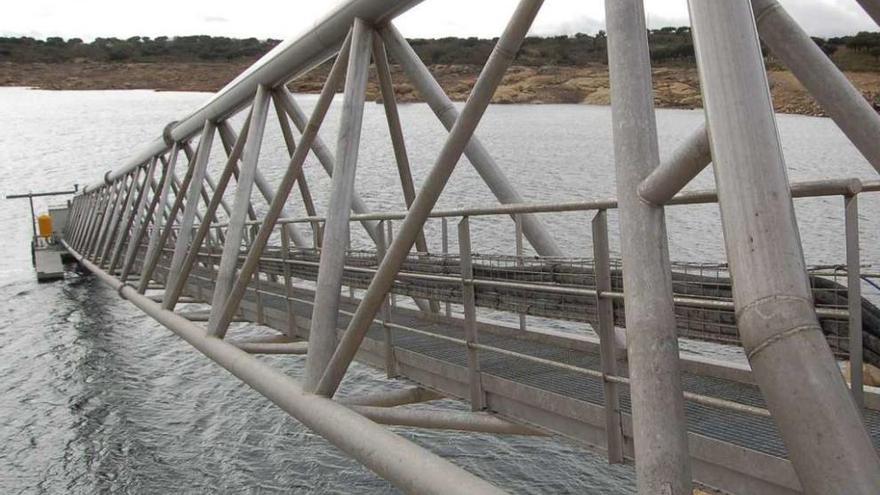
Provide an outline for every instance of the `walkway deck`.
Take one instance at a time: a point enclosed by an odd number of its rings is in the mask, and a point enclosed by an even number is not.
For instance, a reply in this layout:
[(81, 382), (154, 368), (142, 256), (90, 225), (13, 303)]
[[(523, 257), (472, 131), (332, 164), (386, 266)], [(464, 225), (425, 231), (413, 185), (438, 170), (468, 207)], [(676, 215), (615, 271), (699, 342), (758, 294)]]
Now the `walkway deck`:
[[(599, 380), (577, 372), (504, 354), (480, 350), (481, 378), (489, 410), (518, 423), (531, 425), (552, 434), (560, 435), (599, 451), (605, 450), (603, 383)], [(708, 485), (742, 493), (797, 493), (801, 488), (772, 418), (686, 401), (686, 409), (695, 479)], [(448, 396), (466, 400), (470, 396), (466, 349), (463, 345), (443, 338), (465, 339), (461, 319), (439, 315), (427, 315), (398, 306), (392, 316), (392, 324), (435, 335), (441, 338), (396, 328), (392, 330), (396, 370), (399, 375)], [(480, 343), (525, 355), (590, 370), (600, 370), (597, 343), (585, 337), (533, 330), (524, 332), (517, 328), (481, 323), (479, 330)], [(313, 292), (302, 288), (288, 288), (282, 284), (270, 281), (268, 275), (259, 281), (259, 291), (253, 283), (241, 307), (244, 320), (261, 322), (284, 333), (307, 339)], [(683, 385), (687, 391), (758, 407), (765, 407), (760, 391), (752, 382), (747, 370), (698, 360), (683, 360)], [(358, 354), (358, 361), (384, 368), (384, 328), (378, 320), (372, 327)], [(200, 266), (190, 277), (186, 292), (198, 301), (210, 302), (213, 272)], [(621, 387), (620, 398), (625, 455), (632, 459), (632, 436), (630, 399), (626, 387)], [(865, 411), (865, 421), (876, 447), (880, 449), (880, 411), (870, 409)], [(356, 308), (356, 300), (344, 297), (339, 320), (340, 331), (348, 324), (349, 314)], [(159, 268), (159, 277), (164, 277), (168, 259)], [(289, 320), (288, 312), (297, 316)]]

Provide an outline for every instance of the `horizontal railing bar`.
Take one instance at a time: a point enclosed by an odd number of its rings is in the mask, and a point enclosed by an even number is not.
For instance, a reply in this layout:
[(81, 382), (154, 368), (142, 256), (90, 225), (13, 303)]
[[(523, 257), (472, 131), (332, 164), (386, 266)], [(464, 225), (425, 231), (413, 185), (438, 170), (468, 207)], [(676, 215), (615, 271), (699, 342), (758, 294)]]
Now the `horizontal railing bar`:
[[(617, 200), (613, 198), (586, 201), (542, 203), (523, 203), (499, 205), (490, 207), (474, 207), (432, 211), (428, 218), (437, 218), (506, 215), (537, 213), (583, 212), (617, 208)], [(791, 185), (791, 193), (794, 198), (802, 198), (832, 196), (846, 196), (865, 191), (870, 192), (880, 191), (880, 181), (866, 181), (871, 184), (876, 183), (871, 189), (865, 188), (859, 179), (830, 179), (832, 180), (798, 182)], [(679, 193), (665, 206), (682, 205), (717, 203), (717, 194), (715, 190), (701, 190)], [(403, 220), (407, 214), (406, 210), (398, 212), (377, 212), (365, 214), (352, 214), (349, 221), (360, 221)], [(308, 217), (282, 218), (278, 220), (277, 224), (325, 222), (325, 216), (309, 216)], [(211, 226), (217, 228), (227, 227), (227, 223), (216, 223)], [(261, 220), (248, 221), (248, 225), (261, 225)]]

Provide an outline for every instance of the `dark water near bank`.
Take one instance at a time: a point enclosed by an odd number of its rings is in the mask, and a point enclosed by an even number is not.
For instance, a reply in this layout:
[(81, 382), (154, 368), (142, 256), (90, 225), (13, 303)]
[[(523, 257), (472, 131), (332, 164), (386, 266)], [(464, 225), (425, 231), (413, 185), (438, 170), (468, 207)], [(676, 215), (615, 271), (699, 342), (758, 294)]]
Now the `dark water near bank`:
[[(394, 489), (302, 426), (92, 279), (37, 285), (30, 264), (27, 201), (4, 201), (0, 210), (0, 488), (0, 493), (262, 493), (281, 492), (392, 493)], [(0, 194), (69, 187), (74, 182), (91, 183), (157, 134), (167, 121), (180, 117), (207, 98), (193, 93), (112, 92), (48, 92), (0, 88)], [(614, 196), (609, 109), (600, 107), (550, 105), (546, 106), (492, 106), (478, 132), (522, 194), (532, 201), (566, 201)], [(632, 468), (608, 466), (600, 457), (560, 441), (398, 429), (403, 435), (513, 492), (586, 493), (633, 493)], [(792, 181), (836, 177), (875, 178), (875, 174), (829, 120), (780, 115), (779, 122)], [(381, 106), (367, 105), (357, 188), (373, 209), (403, 209)], [(668, 213), (671, 251), (674, 260), (721, 261), (722, 245), (717, 206), (671, 208)], [(809, 264), (843, 262), (841, 198), (798, 200), (798, 218)], [(417, 183), (424, 177), (442, 143), (444, 131), (423, 105), (401, 107)], [(445, 207), (494, 204), (494, 200), (469, 165), (461, 163), (440, 203)], [(589, 215), (578, 213), (544, 217), (565, 251), (577, 257), (589, 252)], [(512, 252), (513, 224), (508, 220), (475, 221), (475, 251)], [(661, 151), (667, 152), (700, 121), (702, 113), (692, 111), (660, 111)], [(865, 194), (861, 200), (862, 259), (876, 264), (880, 259), (877, 243), (880, 200)], [(260, 165), (268, 177), (277, 180), (286, 161), (276, 124), (270, 120)], [(351, 394), (389, 387), (379, 372), (355, 365), (344, 391)], [(328, 182), (316, 163), (309, 161), (306, 170), (320, 211), (326, 203)], [(266, 358), (293, 375), (300, 374), (301, 358)], [(329, 114), (324, 140), (333, 147), (339, 107)], [(435, 249), (439, 247), (439, 223), (430, 224), (429, 235)], [(695, 185), (710, 187), (711, 175), (703, 174)], [(694, 352), (718, 355), (716, 350), (699, 347)], [(304, 106), (310, 109), (313, 97), (303, 97)]]

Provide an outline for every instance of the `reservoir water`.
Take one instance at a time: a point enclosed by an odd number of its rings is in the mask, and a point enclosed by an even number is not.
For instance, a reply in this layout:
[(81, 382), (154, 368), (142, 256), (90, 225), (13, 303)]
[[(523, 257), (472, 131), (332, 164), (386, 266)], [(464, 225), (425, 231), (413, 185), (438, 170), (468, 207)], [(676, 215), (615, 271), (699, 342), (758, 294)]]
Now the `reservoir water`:
[[(31, 233), (27, 201), (2, 201), (0, 220), (0, 493), (272, 493), (277, 492), (394, 493), (394, 488), (338, 451), (96, 281), (88, 278), (38, 285), (32, 270), (28, 245)], [(166, 123), (183, 116), (208, 98), (208, 94), (137, 91), (51, 92), (0, 87), (0, 195), (92, 184), (158, 135)], [(615, 196), (609, 108), (576, 105), (492, 106), (477, 133), (526, 200), (533, 201), (575, 201)], [(395, 431), (514, 493), (635, 493), (632, 467), (607, 465), (602, 457), (563, 441), (403, 429)], [(853, 177), (875, 180), (876, 174), (829, 119), (779, 115), (778, 122), (791, 181)], [(403, 202), (381, 105), (368, 104), (366, 109), (357, 183), (358, 192), (373, 210), (403, 210)], [(724, 261), (717, 205), (668, 208), (670, 254), (674, 261)], [(808, 264), (844, 263), (842, 199), (820, 198), (795, 201)], [(430, 169), (446, 133), (424, 104), (400, 106), (417, 187)], [(496, 201), (466, 160), (461, 161), (440, 201), (440, 207), (491, 205)], [(571, 214), (542, 217), (567, 255), (589, 256), (589, 215)], [(704, 118), (701, 111), (659, 110), (660, 154), (667, 155)], [(860, 197), (863, 264), (879, 264), (880, 193)], [(510, 219), (474, 221), (474, 251), (512, 253), (514, 230)], [(278, 181), (286, 163), (284, 146), (273, 116), (264, 140), (260, 166), (269, 180)], [(386, 387), (383, 373), (355, 364), (344, 392), (354, 394)], [(325, 210), (329, 181), (312, 157), (305, 168), (320, 213)], [(336, 101), (321, 135), (333, 150), (340, 106)], [(301, 371), (301, 357), (266, 358), (295, 376)], [(691, 351), (737, 360), (737, 353), (698, 346)], [(427, 235), (433, 249), (439, 249), (439, 223), (430, 223)], [(712, 187), (711, 171), (697, 178), (691, 188)], [(616, 216), (611, 212), (612, 250), (618, 252)], [(296, 213), (304, 212), (296, 192), (288, 203)], [(299, 100), (308, 112), (316, 97), (303, 94)], [(211, 161), (215, 172), (222, 164), (218, 145)], [(355, 245), (366, 240), (355, 230)], [(40, 210), (52, 201), (37, 201)]]

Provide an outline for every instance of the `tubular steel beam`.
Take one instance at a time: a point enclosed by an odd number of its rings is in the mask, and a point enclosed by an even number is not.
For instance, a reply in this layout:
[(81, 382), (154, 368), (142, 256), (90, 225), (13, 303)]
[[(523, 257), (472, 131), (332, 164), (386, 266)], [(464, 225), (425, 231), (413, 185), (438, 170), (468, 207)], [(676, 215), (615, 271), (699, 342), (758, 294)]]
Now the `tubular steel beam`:
[[(424, 64), (406, 40), (395, 27), (389, 24), (379, 29), (386, 47), (391, 53), (407, 75), (410, 81), (447, 130), (451, 131), (460, 116), (458, 111)], [(475, 134), (470, 137), (464, 152), (470, 162), (501, 204), (525, 203), (524, 200)], [(538, 254), (544, 256), (564, 256), (555, 241), (538, 218), (533, 215), (524, 215), (523, 220), (524, 234)]]
[(621, 252), (624, 266), (623, 280), (627, 318), (627, 348), (630, 378), (636, 475), (639, 495), (651, 495), (661, 493), (672, 495), (691, 495), (691, 474), (673, 299), (671, 273), (663, 207), (650, 206), (640, 199), (637, 190), (639, 183), (660, 164), (643, 0), (605, 0), (615, 162), (620, 219)]
[(844, 196), (845, 235), (847, 270), (847, 297), (849, 316), (848, 338), (849, 343), (850, 379), (852, 393), (857, 406), (861, 409), (865, 406), (864, 391), (863, 362), (863, 339), (860, 252), (859, 217), (858, 195)]
[[(607, 218), (607, 210), (599, 210), (591, 221), (594, 261), (594, 269), (596, 284), (596, 307), (598, 324), (595, 330), (600, 342), (600, 363), (603, 374), (607, 376), (614, 376), (618, 375), (617, 364), (617, 352), (615, 342), (614, 309), (612, 301), (601, 294), (612, 290), (611, 266)], [(619, 397), (618, 384), (603, 379), (606, 448), (609, 464), (624, 463), (624, 444)]]
[(304, 383), (306, 390), (313, 391), (336, 347), (336, 332), (344, 265), (349, 238), (349, 219), (354, 188), (366, 92), (369, 72), (372, 30), (362, 19), (356, 19), (352, 29), (352, 38), (348, 63), (336, 156), (337, 160), (333, 175), (321, 250), (309, 339), (309, 352), (307, 358)]
[[(223, 310), (223, 305), (233, 283), (241, 250), (248, 208), (250, 204), (252, 191), (257, 170), (264, 132), (267, 120), (270, 96), (267, 88), (260, 86), (254, 100), (250, 123), (244, 147), (232, 213), (226, 231), (226, 239), (223, 246), (219, 267), (216, 275), (211, 304), (212, 308), (208, 326), (209, 335), (220, 338), (224, 337), (226, 329), (217, 328), (217, 323)], [(191, 250), (198, 250), (195, 244)], [(230, 160), (234, 166), (235, 160)]]
[(485, 481), (382, 427), (332, 400), (307, 393), (297, 381), (284, 373), (256, 359), (228, 342), (208, 336), (203, 328), (179, 315), (164, 309), (129, 286), (125, 285), (64, 243), (65, 247), (88, 269), (127, 300), (270, 400), (290, 415), (377, 474), (392, 483), (403, 492), (443, 495), (450, 494), (500, 494), (504, 492)]
[[(107, 178), (110, 183), (115, 181), (152, 157), (170, 149), (169, 142), (180, 142), (189, 140), (199, 133), (206, 120), (219, 122), (236, 113), (252, 101), (259, 85), (275, 89), (318, 66), (336, 54), (355, 18), (361, 18), (372, 24), (379, 24), (389, 21), (418, 4), (422, 0), (345, 0), (311, 27), (296, 37), (281, 43), (217, 93), (201, 107), (168, 127), (164, 135), (141, 149), (123, 166), (109, 173)], [(83, 188), (84, 192), (103, 187), (106, 182), (102, 181)]]
[[(271, 187), (259, 169), (257, 169), (254, 181), (258, 191), (268, 204), (271, 204), (274, 199), (275, 195)], [(228, 123), (225, 121), (218, 126), (221, 139), (225, 148), (230, 151), (237, 139), (236, 133)], [(285, 229), (286, 233), (291, 237), (295, 245), (302, 247), (308, 245), (308, 242), (298, 228), (290, 228), (286, 224)], [(289, 214), (286, 206), (282, 214), (286, 215)], [(236, 161), (234, 172), (239, 169)]]
[(310, 120), (303, 133), (300, 145), (296, 150), (279, 185), (276, 195), (269, 208), (244, 262), (232, 290), (223, 306), (224, 312), (217, 324), (218, 331), (225, 333), (255, 272), (261, 256), (279, 218), (296, 179), (302, 172), (302, 166), (331, 104), (337, 88), (345, 75), (344, 70), (348, 62), (350, 41), (348, 37), (328, 76)]
[(400, 268), (469, 142), (497, 87), (518, 50), (542, 4), (542, 0), (521, 0), (513, 16), (490, 56), (462, 112), (451, 131), (432, 169), (389, 248), (354, 315), (316, 390), (317, 394), (333, 396), (358, 349), (369, 327), (382, 305), (386, 295), (389, 291)]
[(420, 387), (411, 387), (403, 389), (385, 392), (381, 392), (366, 396), (349, 397), (337, 399), (338, 403), (348, 406), (396, 407), (395, 406), (432, 401), (444, 398), (442, 395), (427, 389)]
[(150, 185), (158, 159), (154, 157), (145, 170), (143, 183), (138, 191), (137, 196), (125, 211), (125, 216), (122, 222), (122, 227), (118, 235), (116, 243), (108, 268), (111, 273), (114, 273), (123, 251), (127, 243), (132, 243), (132, 227), (136, 221), (140, 216), (141, 211), (144, 207)]
[[(199, 254), (199, 250), (207, 237), (211, 227), (211, 223), (216, 214), (218, 205), (230, 183), (233, 172), (244, 149), (251, 124), (253, 112), (249, 113), (243, 125), (241, 134), (236, 140), (228, 154), (227, 161), (219, 179), (212, 198), (205, 215), (205, 220), (200, 224), (192, 242), (192, 246), (187, 253), (186, 257), (181, 266), (180, 273), (168, 295), (167, 309), (173, 310), (183, 292), (184, 287)], [(229, 126), (228, 122), (224, 122), (218, 127)]]
[[(288, 158), (294, 154), (296, 147), (295, 141), (289, 118), (280, 102), (279, 95), (273, 91), (272, 100), (276, 115), (288, 153)], [(305, 173), (303, 171), (296, 180), (305, 209), (309, 216), (315, 216), (316, 209), (314, 203), (310, 189), (308, 185)]]
[(776, 0), (751, 0), (760, 38), (781, 61), (787, 66), (873, 167), (880, 173), (880, 117), (870, 104), (811, 38), (787, 13)]
[(857, 0), (861, 6), (878, 25), (880, 25), (880, 1), (876, 0)]
[(711, 163), (711, 152), (706, 127), (703, 123), (699, 128), (692, 132), (673, 152), (671, 156), (652, 171), (639, 185), (638, 194), (644, 200), (654, 205), (662, 205), (666, 204)]
[(774, 417), (801, 483), (808, 493), (835, 493), (862, 494), (876, 493), (880, 483), (880, 461), (825, 339), (815, 313), (780, 144), (754, 18), (748, 0), (709, 1), (689, 0), (698, 66), (707, 121), (712, 130), (711, 145), (740, 336), (754, 376)]
[[(179, 197), (186, 196), (186, 201), (182, 219), (180, 223), (171, 262), (169, 266), (165, 300), (169, 301), (170, 288), (174, 286), (186, 253), (189, 248), (193, 233), (193, 226), (199, 206), (199, 202), (201, 194), (216, 127), (212, 121), (205, 121), (200, 141), (191, 168), (191, 177), (186, 188), (182, 187), (179, 191)], [(173, 225), (169, 224), (165, 230), (170, 230)]]
[(352, 410), (379, 424), (423, 428), (479, 432), (496, 434), (543, 436), (547, 434), (534, 429), (510, 422), (488, 413), (450, 411), (440, 410), (409, 409), (363, 406), (351, 406)]
[[(171, 213), (166, 217), (164, 213), (169, 201), (169, 197), (175, 174), (175, 168), (180, 152), (179, 145), (175, 143), (172, 147), (169, 160), (165, 164), (165, 175), (160, 189), (154, 227), (151, 233), (141, 272), (141, 277), (138, 287), (139, 293), (144, 293), (151, 279), (160, 256), (176, 217), (176, 212), (173, 206)], [(176, 198), (174, 207), (179, 208), (178, 204), (181, 198)]]
[[(148, 207), (144, 210), (143, 215), (138, 214), (136, 217), (132, 238), (127, 248), (125, 258), (124, 256), (120, 280), (125, 282), (132, 270), (135, 262), (136, 254), (146, 236), (147, 230), (154, 216), (161, 217), (163, 212), (157, 212), (157, 208), (162, 198), (159, 190), (154, 189), (153, 194)], [(159, 183), (163, 184), (166, 179), (168, 167), (163, 165)], [(159, 157), (155, 157), (154, 168), (161, 161)], [(151, 178), (151, 186), (153, 185)]]
[[(373, 37), (372, 53), (380, 89), (380, 92), (388, 126), (406, 208), (409, 209), (413, 202), (416, 194), (411, 169), (395, 95), (390, 67), (383, 41), (377, 32)], [(416, 240), (416, 249), (420, 252), (428, 252), (427, 245), (423, 231)]]
[[(276, 89), (276, 95), (281, 106), (291, 119), (303, 137), (301, 138), (300, 147), (304, 146), (304, 139), (309, 121), (286, 87)], [(309, 147), (331, 179), (335, 168), (335, 160), (332, 153), (317, 133), (312, 139)], [(383, 235), (378, 230), (375, 222), (363, 221), (362, 225), (374, 243), (379, 242), (379, 236)], [(357, 214), (366, 214), (369, 210), (361, 198), (355, 193), (350, 208)]]

